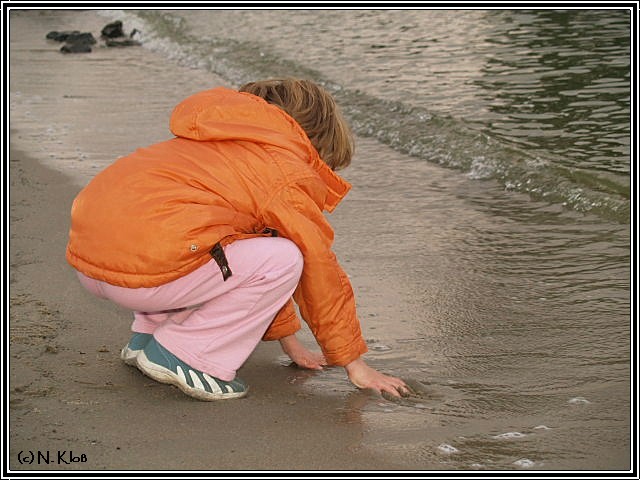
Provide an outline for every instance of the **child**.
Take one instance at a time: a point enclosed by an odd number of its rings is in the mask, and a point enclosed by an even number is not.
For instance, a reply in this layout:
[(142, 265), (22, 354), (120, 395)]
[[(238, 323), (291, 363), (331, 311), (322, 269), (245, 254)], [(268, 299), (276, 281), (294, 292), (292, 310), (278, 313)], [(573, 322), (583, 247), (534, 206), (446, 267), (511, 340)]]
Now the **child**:
[[(134, 311), (133, 336), (121, 352), (122, 359), (157, 381), (175, 385), (188, 395), (204, 400), (244, 397), (249, 387), (235, 374), (261, 340), (279, 340), (283, 351), (300, 367), (321, 370), (323, 365), (343, 365), (353, 385), (399, 396), (408, 388), (402, 380), (377, 372), (360, 357), (367, 351), (358, 320), (351, 285), (332, 251), (333, 232), (322, 211), (332, 212), (351, 187), (333, 171), (349, 166), (353, 151), (352, 136), (331, 95), (310, 80), (286, 79), (249, 83), (237, 91), (221, 87), (201, 92), (182, 101), (173, 111), (169, 125), (175, 138), (141, 149), (119, 159), (100, 173), (78, 194), (72, 206), (70, 235), (66, 255), (86, 290)], [(323, 352), (309, 352), (295, 336), (300, 324), (292, 300), (293, 297)]]

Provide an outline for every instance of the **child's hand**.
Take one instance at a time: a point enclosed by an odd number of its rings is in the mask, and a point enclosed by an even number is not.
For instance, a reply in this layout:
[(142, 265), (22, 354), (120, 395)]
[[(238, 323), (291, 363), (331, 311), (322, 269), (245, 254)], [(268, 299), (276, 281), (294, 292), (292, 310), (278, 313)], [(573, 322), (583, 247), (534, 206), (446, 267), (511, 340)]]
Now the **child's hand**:
[(313, 352), (307, 349), (297, 338), (294, 334), (280, 339), (280, 343), (283, 350), (295, 364), (302, 368), (317, 370), (322, 370), (323, 366), (328, 364), (323, 354), (319, 352)]
[(370, 388), (375, 390), (380, 393), (386, 392), (395, 397), (407, 396), (411, 391), (404, 381), (398, 378), (385, 375), (379, 372), (366, 364), (361, 357), (345, 366), (350, 380), (354, 385), (360, 388)]

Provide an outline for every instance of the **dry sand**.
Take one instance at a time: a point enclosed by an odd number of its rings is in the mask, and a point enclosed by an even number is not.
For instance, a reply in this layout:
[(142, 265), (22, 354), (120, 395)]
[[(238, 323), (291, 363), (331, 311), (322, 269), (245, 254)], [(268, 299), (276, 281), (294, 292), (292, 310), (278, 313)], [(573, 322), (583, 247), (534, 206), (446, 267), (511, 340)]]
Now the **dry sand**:
[[(58, 45), (44, 40), (48, 30), (81, 29), (96, 33), (108, 21), (89, 11), (44, 12), (11, 12), (10, 50), (11, 136), (10, 169), (10, 261), (9, 382), (9, 469), (60, 470), (395, 470), (413, 467), (370, 450), (363, 444), (364, 426), (358, 413), (358, 404), (382, 400), (370, 392), (355, 390), (341, 372), (333, 373), (339, 386), (330, 392), (301, 388), (304, 375), (296, 369), (282, 365), (278, 343), (262, 343), (240, 371), (252, 388), (245, 399), (219, 402), (202, 402), (186, 397), (176, 388), (156, 383), (119, 361), (119, 350), (129, 337), (130, 313), (96, 299), (82, 289), (64, 258), (71, 203), (85, 180), (118, 155), (167, 137), (168, 114), (175, 102), (193, 91), (226, 83), (219, 78), (168, 64), (162, 57), (142, 48), (124, 49), (96, 48), (92, 54), (62, 55)], [(358, 303), (393, 308), (393, 300), (377, 289), (365, 290)], [(49, 453), (50, 463), (20, 463), (20, 452)], [(358, 285), (376, 285), (375, 272), (369, 278), (360, 269)], [(347, 215), (365, 215), (365, 202), (348, 210)], [(339, 258), (359, 246), (342, 242)], [(66, 464), (73, 457), (87, 461)], [(349, 217), (342, 216), (342, 225), (349, 225)]]

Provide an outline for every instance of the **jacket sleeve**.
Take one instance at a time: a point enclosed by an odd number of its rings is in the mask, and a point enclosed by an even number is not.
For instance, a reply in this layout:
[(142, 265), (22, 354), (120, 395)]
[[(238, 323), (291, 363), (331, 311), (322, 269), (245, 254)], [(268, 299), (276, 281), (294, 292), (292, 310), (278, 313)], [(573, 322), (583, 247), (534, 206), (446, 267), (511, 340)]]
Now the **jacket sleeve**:
[[(355, 300), (351, 284), (347, 276), (340, 266), (331, 248), (333, 240), (333, 231), (322, 211), (303, 189), (296, 185), (286, 187), (273, 197), (263, 212), (263, 219), (266, 226), (277, 229), (281, 236), (292, 241), (297, 245), (304, 257), (304, 267), (299, 284), (294, 293), (294, 298), (300, 310), (301, 316), (309, 326), (329, 363), (335, 365), (345, 365), (358, 358), (367, 351), (356, 312)], [(270, 329), (277, 328), (275, 323)]]

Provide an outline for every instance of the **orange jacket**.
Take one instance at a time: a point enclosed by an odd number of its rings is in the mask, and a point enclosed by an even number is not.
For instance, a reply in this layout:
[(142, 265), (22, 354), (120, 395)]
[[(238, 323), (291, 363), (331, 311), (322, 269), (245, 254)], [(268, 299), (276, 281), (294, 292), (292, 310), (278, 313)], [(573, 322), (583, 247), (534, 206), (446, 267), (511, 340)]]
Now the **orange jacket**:
[[(78, 194), (72, 206), (70, 236), (66, 254), (68, 262), (76, 269), (93, 278), (129, 288), (158, 286), (185, 275), (211, 260), (210, 249), (219, 241), (224, 245), (238, 239), (259, 235), (267, 228), (276, 229), (279, 235), (296, 243), (304, 257), (304, 270), (293, 297), (330, 364), (345, 365), (367, 351), (357, 316), (352, 288), (332, 251), (333, 231), (322, 210), (331, 212), (348, 192), (351, 186), (331, 170), (320, 158), (301, 127), (285, 112), (256, 96), (224, 88), (216, 88), (193, 95), (179, 104), (172, 113), (170, 127), (176, 138), (147, 147), (119, 159), (100, 173)], [(290, 300), (278, 314), (265, 335), (264, 340), (278, 339), (296, 332), (301, 326)]]

